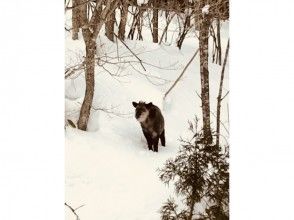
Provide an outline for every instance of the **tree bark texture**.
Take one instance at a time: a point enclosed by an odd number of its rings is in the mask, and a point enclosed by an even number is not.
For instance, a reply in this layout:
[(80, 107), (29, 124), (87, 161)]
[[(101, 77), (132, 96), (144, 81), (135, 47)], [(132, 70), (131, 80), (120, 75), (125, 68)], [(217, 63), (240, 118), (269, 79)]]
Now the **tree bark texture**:
[(190, 15), (187, 15), (185, 18), (184, 26), (183, 28), (183, 32), (181, 33), (180, 34), (179, 38), (177, 42), (177, 46), (180, 50), (181, 49), (183, 42), (190, 28)]
[(85, 75), (86, 84), (86, 88), (84, 100), (80, 111), (80, 116), (77, 124), (79, 129), (86, 131), (92, 105), (93, 98), (94, 94), (95, 80), (94, 76), (95, 70), (95, 61), (96, 45), (95, 41), (89, 40), (86, 44), (86, 58), (85, 62), (86, 66)]
[(153, 43), (158, 43), (158, 0), (153, 0), (153, 8), (154, 6), (153, 13), (152, 21), (153, 27), (152, 35), (153, 39)]
[(220, 127), (220, 119), (221, 107), (222, 95), (223, 83), (225, 68), (227, 60), (229, 49), (229, 42), (228, 40), (226, 51), (225, 57), (222, 69), (220, 81), (219, 91), (217, 99), (217, 118), (216, 135), (216, 145), (219, 146)]
[(79, 30), (85, 22), (87, 22), (87, 5), (86, 0), (72, 0), (72, 4), (73, 8), (72, 13), (72, 39), (77, 41), (78, 37)]
[(167, 40), (167, 33), (169, 25), (175, 15), (176, 14), (169, 15), (167, 11), (166, 13), (166, 25), (161, 36), (160, 41), (159, 39), (159, 44), (161, 44), (163, 40), (164, 35), (165, 37), (165, 43)]
[(127, 21), (128, 11), (128, 3), (124, 1), (123, 0), (121, 11), (121, 17), (119, 27), (119, 31), (118, 35), (119, 39), (124, 40), (125, 38), (125, 30)]
[(212, 142), (212, 138), (210, 122), (210, 111), (209, 90), (209, 80), (208, 59), (208, 42), (209, 34), (210, 20), (207, 14), (202, 14), (201, 18), (200, 19), (199, 42), (200, 56), (200, 64), (201, 86), (201, 91), (202, 109), (203, 127), (204, 139), (207, 143), (211, 143)]
[(78, 0), (72, 0), (72, 4), (73, 8), (72, 13), (72, 40), (76, 40), (78, 39), (79, 27), (79, 18), (78, 20), (79, 14), (79, 8), (75, 6), (79, 5), (78, 4)]
[(107, 19), (105, 25), (105, 33), (108, 39), (112, 41), (114, 41), (114, 32), (115, 16), (115, 10), (112, 12), (111, 13)]
[(95, 64), (96, 44), (96, 40), (99, 33), (105, 21), (110, 17), (111, 13), (113, 13), (115, 9), (117, 4), (116, 0), (109, 1), (105, 2), (107, 3), (101, 12), (101, 1), (99, 4), (97, 3), (94, 13), (89, 22), (87, 16), (87, 8), (85, 8), (82, 14), (83, 16), (83, 21), (88, 23), (84, 23), (84, 27), (82, 28), (83, 38), (86, 46), (85, 71), (86, 88), (85, 95), (81, 108), (79, 117), (77, 125), (79, 129), (86, 131), (90, 114), (90, 110), (91, 110), (94, 93), (95, 81)]
[(137, 28), (138, 35), (137, 33), (137, 39), (139, 40), (143, 40), (142, 31), (142, 16), (144, 11), (138, 8), (136, 8), (136, 10), (134, 14), (133, 15), (133, 19), (131, 27), (128, 35), (128, 39), (129, 39), (133, 40), (134, 38), (135, 32)]
[(218, 58), (217, 56), (218, 60), (218, 64), (221, 65), (222, 63), (222, 53), (221, 44), (220, 29), (220, 19), (217, 19), (217, 37), (218, 53)]

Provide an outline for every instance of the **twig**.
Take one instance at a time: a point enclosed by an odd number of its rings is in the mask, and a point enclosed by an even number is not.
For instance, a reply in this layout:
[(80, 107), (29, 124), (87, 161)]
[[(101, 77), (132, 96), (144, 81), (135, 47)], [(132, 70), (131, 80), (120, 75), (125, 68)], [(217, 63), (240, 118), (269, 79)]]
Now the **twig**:
[(75, 211), (84, 206), (86, 206), (84, 204), (80, 206), (75, 209)]
[(117, 34), (114, 33), (114, 36), (121, 41), (124, 46), (138, 59), (141, 65), (144, 70), (145, 72), (146, 70), (143, 64), (142, 65), (142, 60), (127, 46), (122, 40), (118, 38)]
[(183, 70), (172, 86), (170, 88), (164, 95), (163, 99), (164, 101), (166, 97), (169, 93), (175, 86), (183, 75), (188, 67), (192, 62), (193, 60), (196, 56), (199, 50), (198, 48), (192, 57)]
[(172, 14), (169, 20), (167, 20), (167, 23), (165, 28), (164, 29), (159, 42), (159, 46), (162, 42), (163, 38), (166, 33), (167, 36), (168, 27), (173, 18), (176, 14), (174, 14), (176, 13)]
[[(111, 108), (97, 107), (91, 106), (91, 109), (95, 111), (102, 111), (110, 115), (113, 115), (119, 117), (125, 118), (129, 118), (132, 114), (133, 113), (122, 113), (116, 112), (113, 110), (117, 108), (120, 106), (112, 106)], [(82, 105), (82, 103), (78, 102), (77, 103), (77, 104)]]
[(115, 112), (111, 109), (115, 109), (113, 108), (108, 109), (104, 108), (97, 108), (92, 106), (91, 108), (96, 111), (102, 111), (108, 114), (113, 115), (119, 117), (125, 118), (129, 118), (132, 114), (133, 113), (123, 113)]
[(70, 4), (67, 4), (66, 8), (65, 6), (65, 11), (73, 9), (79, 8), (88, 3), (92, 1), (93, 0), (90, 0), (86, 1), (82, 3), (78, 4), (74, 6), (67, 6)]
[[(221, 124), (228, 134), (229, 134), (229, 130), (228, 129), (222, 121), (220, 119), (220, 124)], [(210, 111), (211, 114), (215, 117), (216, 117), (216, 114), (214, 112)], [(201, 97), (197, 91), (196, 92), (196, 93), (200, 100), (201, 100)]]
[(78, 208), (74, 209), (69, 205), (65, 202), (64, 205), (68, 207), (74, 214), (75, 215), (77, 220), (80, 220), (79, 216), (77, 215), (76, 210), (84, 206), (84, 205), (79, 206)]
[(221, 102), (229, 93), (229, 91), (227, 91), (227, 93), (221, 98)]
[[(220, 119), (220, 123), (226, 131), (228, 135), (229, 134), (230, 134), (228, 129), (222, 121)], [(217, 117), (215, 113), (211, 111), (209, 112), (215, 117)]]
[[(154, 85), (158, 86), (159, 85), (163, 85), (168, 82), (171, 80), (166, 79), (156, 76), (149, 74), (151, 75), (146, 74), (142, 72), (141, 72), (135, 68), (132, 64), (133, 63), (129, 63), (129, 64), (133, 70), (134, 70), (138, 73), (146, 77), (147, 80)], [(163, 83), (157, 83), (157, 84), (151, 81), (150, 78), (158, 79), (159, 80), (163, 81)]]
[(75, 73), (76, 71), (80, 71), (80, 70), (84, 69), (84, 62), (83, 62), (80, 64), (74, 65), (76, 66), (68, 67), (65, 71), (65, 79), (69, 78), (69, 77)]

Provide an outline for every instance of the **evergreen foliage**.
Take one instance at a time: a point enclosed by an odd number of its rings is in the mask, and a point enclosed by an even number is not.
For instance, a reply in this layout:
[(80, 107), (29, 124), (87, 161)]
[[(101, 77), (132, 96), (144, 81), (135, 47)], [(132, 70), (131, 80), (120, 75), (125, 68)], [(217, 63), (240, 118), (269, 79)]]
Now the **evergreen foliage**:
[[(166, 184), (174, 183), (176, 195), (185, 198), (182, 200), (184, 207), (182, 210), (178, 210), (178, 206), (172, 198), (170, 199), (162, 206), (160, 211), (162, 220), (222, 220), (229, 219), (229, 161), (228, 146), (218, 146), (214, 144), (209, 144), (203, 140), (203, 132), (197, 129), (198, 120), (197, 117), (193, 123), (189, 122), (189, 129), (192, 134), (192, 140), (187, 140), (181, 139), (182, 145), (177, 155), (174, 159), (167, 160), (163, 168), (159, 170), (160, 179)], [(205, 207), (205, 211), (198, 208), (200, 204)]]

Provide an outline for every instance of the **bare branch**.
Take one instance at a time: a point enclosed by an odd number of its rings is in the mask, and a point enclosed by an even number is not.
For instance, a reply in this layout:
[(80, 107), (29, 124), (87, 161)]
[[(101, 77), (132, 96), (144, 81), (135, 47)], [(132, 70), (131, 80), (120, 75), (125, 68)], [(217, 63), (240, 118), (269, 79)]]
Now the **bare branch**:
[(65, 202), (64, 205), (70, 209), (76, 217), (76, 220), (80, 220), (80, 219), (77, 213), (76, 214), (76, 210), (84, 206), (85, 205), (82, 205), (75, 209), (73, 208)]
[(169, 93), (175, 86), (178, 82), (185, 72), (186, 70), (189, 66), (193, 60), (196, 56), (199, 50), (198, 48), (192, 57), (183, 70), (172, 86), (170, 88), (164, 95), (163, 99), (164, 101), (166, 97)]
[(143, 64), (142, 65), (142, 61), (128, 46), (120, 39), (119, 38), (114, 32), (114, 36), (121, 41), (124, 46), (137, 58), (141, 65), (144, 70), (145, 72), (146, 70)]

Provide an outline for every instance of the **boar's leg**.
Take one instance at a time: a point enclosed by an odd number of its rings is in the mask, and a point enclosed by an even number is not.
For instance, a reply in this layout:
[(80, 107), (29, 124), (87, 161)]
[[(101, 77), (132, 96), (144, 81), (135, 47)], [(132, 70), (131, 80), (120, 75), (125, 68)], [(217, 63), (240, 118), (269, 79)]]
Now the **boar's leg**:
[(160, 136), (161, 144), (163, 146), (165, 146), (165, 131), (164, 129)]
[(159, 136), (157, 136), (153, 139), (154, 151), (157, 152), (158, 152), (158, 148)]
[(147, 141), (149, 151), (150, 150), (152, 150), (152, 138), (150, 134), (146, 132), (143, 131), (143, 133)]

